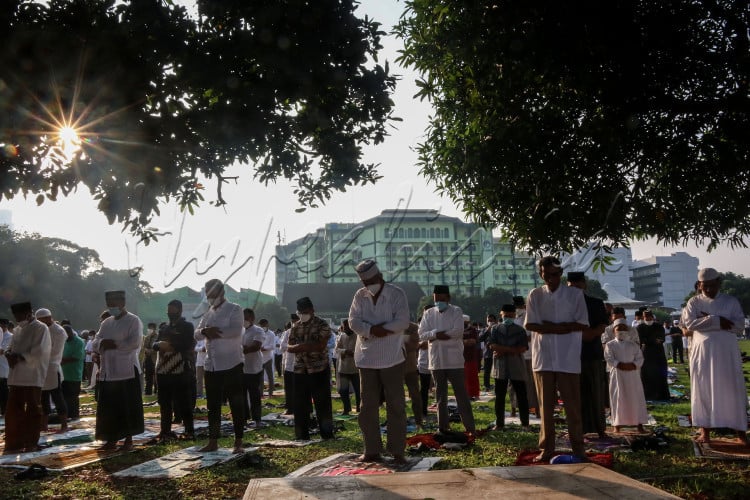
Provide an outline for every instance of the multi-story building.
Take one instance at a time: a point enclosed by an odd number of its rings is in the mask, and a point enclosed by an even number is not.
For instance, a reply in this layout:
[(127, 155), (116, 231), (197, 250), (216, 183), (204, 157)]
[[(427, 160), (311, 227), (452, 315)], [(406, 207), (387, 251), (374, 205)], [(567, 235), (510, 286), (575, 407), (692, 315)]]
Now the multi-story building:
[(276, 247), (276, 294), (281, 301), (286, 283), (350, 283), (359, 281), (353, 267), (363, 258), (375, 258), (387, 282), (416, 282), (427, 296), (435, 284), (449, 284), (453, 294), (468, 296), (482, 295), (489, 287), (503, 288), (515, 295), (524, 295), (539, 282), (534, 262), (528, 255), (516, 251), (510, 242), (493, 236), (491, 231), (473, 223), (467, 223), (455, 217), (444, 216), (435, 210), (407, 209), (392, 209), (359, 223), (330, 223), (299, 239)]
[(693, 290), (699, 264), (699, 260), (685, 252), (677, 252), (667, 256), (653, 256), (649, 258), (632, 262), (632, 273), (633, 293), (635, 299), (665, 307), (677, 309), (681, 307), (686, 296)]

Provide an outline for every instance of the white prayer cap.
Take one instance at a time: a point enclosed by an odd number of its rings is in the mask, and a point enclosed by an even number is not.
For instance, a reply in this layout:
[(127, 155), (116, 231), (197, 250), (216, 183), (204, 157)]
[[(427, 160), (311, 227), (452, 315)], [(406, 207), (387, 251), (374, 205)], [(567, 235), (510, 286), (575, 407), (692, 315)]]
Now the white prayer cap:
[(622, 318), (618, 318), (613, 322), (613, 326), (624, 325), (628, 326), (627, 325), (627, 321), (626, 320)]
[(51, 317), (52, 315), (50, 310), (45, 308), (41, 308), (36, 311), (35, 316), (38, 319), (42, 318)]
[(465, 314), (463, 316), (463, 321), (465, 322), (469, 322), (470, 320), (470, 316)]
[(704, 268), (699, 270), (698, 275), (698, 281), (707, 281), (714, 280), (719, 278), (719, 273), (713, 268)]
[(355, 268), (360, 280), (367, 280), (372, 278), (379, 274), (380, 272), (375, 260), (371, 259), (366, 259), (359, 263)]

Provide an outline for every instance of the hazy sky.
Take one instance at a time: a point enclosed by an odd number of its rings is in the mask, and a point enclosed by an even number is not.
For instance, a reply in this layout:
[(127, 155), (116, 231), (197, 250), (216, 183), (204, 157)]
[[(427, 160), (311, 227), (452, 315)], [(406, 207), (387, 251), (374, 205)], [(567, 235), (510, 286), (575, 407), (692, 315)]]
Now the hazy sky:
[[(449, 199), (440, 197), (418, 174), (414, 148), (420, 140), (427, 124), (429, 105), (415, 100), (414, 74), (399, 67), (394, 62), (400, 43), (393, 36), (385, 40), (380, 60), (388, 60), (393, 72), (402, 75), (395, 95), (396, 115), (402, 118), (384, 144), (366, 149), (365, 162), (381, 163), (379, 173), (385, 177), (376, 185), (354, 188), (345, 193), (336, 193), (325, 207), (295, 213), (299, 206), (289, 184), (283, 181), (266, 187), (252, 180), (251, 166), (234, 166), (228, 174), (241, 176), (236, 185), (222, 189), (229, 206), (216, 208), (205, 203), (194, 216), (181, 214), (174, 204), (164, 207), (154, 226), (171, 233), (147, 247), (141, 246), (118, 226), (109, 226), (85, 188), (58, 202), (48, 202), (37, 208), (34, 198), (0, 202), (0, 209), (12, 209), (14, 229), (67, 239), (96, 250), (107, 267), (115, 269), (142, 267), (142, 277), (158, 291), (186, 285), (199, 289), (207, 278), (217, 277), (228, 281), (234, 288), (247, 287), (274, 294), (275, 280), (272, 258), (278, 240), (292, 241), (328, 222), (357, 222), (372, 217), (389, 208), (424, 208), (435, 209), (446, 215), (463, 217), (459, 209)], [(699, 258), (701, 266), (709, 266), (750, 276), (750, 252), (721, 249), (709, 254), (697, 247), (663, 248), (651, 241), (633, 245), (633, 259), (684, 251)], [(363, 0), (360, 10), (379, 21), (387, 28), (396, 23), (404, 4), (393, 0)], [(207, 201), (212, 199), (214, 184), (209, 180), (205, 194)]]

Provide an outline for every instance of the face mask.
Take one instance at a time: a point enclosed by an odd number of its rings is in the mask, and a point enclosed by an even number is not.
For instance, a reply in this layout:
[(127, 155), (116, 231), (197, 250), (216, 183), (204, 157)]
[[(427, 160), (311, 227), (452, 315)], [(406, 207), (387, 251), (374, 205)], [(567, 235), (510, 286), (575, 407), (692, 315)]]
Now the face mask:
[(250, 327), (252, 323), (249, 321), (244, 321), (244, 328), (249, 328), (249, 325)]
[(181, 317), (179, 313), (168, 313), (167, 315), (170, 320), (170, 321), (174, 322), (180, 319), (180, 317)]
[(267, 333), (268, 332), (268, 328), (263, 328), (264, 333)]
[(301, 314), (299, 315), (301, 323), (302, 322), (305, 323), (311, 320), (312, 316), (311, 314)]
[(644, 322), (643, 323), (649, 326), (653, 324), (655, 322), (652, 320), (644, 320)]
[(120, 315), (122, 311), (121, 308), (117, 307), (112, 307), (108, 308), (108, 312), (109, 312), (111, 316), (116, 317)]
[(382, 285), (379, 283), (375, 284), (371, 284), (366, 286), (366, 287), (373, 296), (380, 292)]
[(514, 324), (515, 324), (515, 322), (513, 318), (503, 318), (503, 324), (507, 326)]
[(441, 312), (445, 311), (448, 307), (448, 303), (443, 301), (436, 301), (435, 304), (436, 308)]
[(210, 306), (213, 306), (217, 304), (219, 300), (219, 298), (217, 297), (207, 297), (207, 301)]

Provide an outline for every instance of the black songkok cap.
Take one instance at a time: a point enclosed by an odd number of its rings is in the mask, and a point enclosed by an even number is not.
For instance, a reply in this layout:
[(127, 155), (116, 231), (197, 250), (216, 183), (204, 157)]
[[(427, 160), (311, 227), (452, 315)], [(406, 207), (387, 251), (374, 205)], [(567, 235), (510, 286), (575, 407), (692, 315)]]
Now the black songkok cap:
[(306, 310), (304, 309), (314, 308), (313, 304), (309, 297), (305, 297), (301, 298), (296, 301), (297, 309), (299, 311)]
[(435, 285), (433, 290), (433, 294), (450, 294), (448, 285)]
[(32, 306), (30, 302), (24, 302), (22, 303), (11, 304), (11, 311), (17, 316), (23, 314), (32, 313)]
[(583, 272), (569, 272), (567, 275), (567, 281), (573, 283), (584, 281), (585, 281), (585, 273)]
[(525, 300), (523, 296), (514, 296), (513, 299), (513, 304), (517, 307), (524, 306), (525, 304)]
[(125, 291), (106, 291), (105, 294), (105, 299), (106, 301), (115, 300), (124, 300), (126, 295)]
[(516, 306), (512, 304), (504, 304), (501, 308), (501, 312), (516, 312)]

